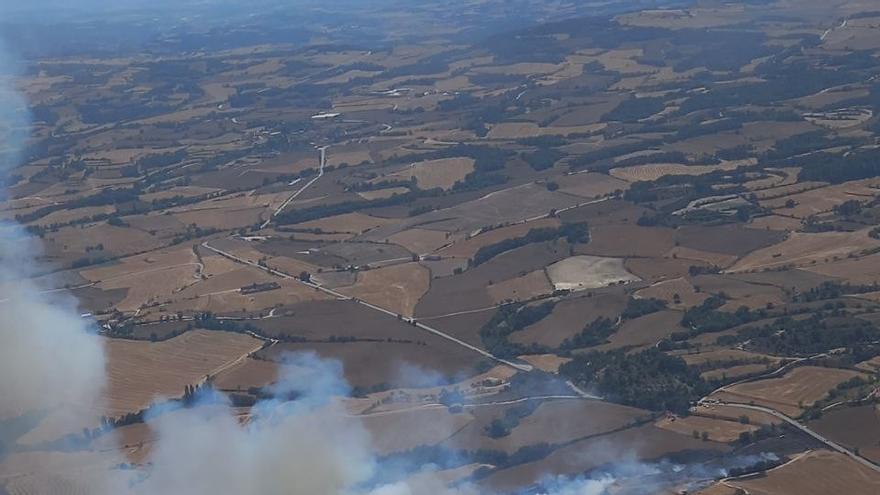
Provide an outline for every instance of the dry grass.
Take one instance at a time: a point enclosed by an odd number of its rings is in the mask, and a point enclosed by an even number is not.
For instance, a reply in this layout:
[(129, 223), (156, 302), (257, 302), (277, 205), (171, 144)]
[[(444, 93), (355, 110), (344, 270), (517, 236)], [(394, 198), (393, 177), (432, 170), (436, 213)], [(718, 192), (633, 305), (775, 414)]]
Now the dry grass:
[(446, 248), (440, 250), (441, 255), (464, 258), (472, 258), (480, 248), (502, 241), (506, 239), (525, 236), (531, 229), (546, 228), (554, 228), (560, 225), (559, 219), (555, 218), (545, 218), (538, 220), (485, 231), (467, 239), (458, 241)]
[(656, 421), (654, 426), (685, 435), (691, 434), (695, 431), (708, 433), (708, 440), (719, 442), (726, 443), (736, 441), (741, 433), (755, 431), (759, 427), (749, 424), (744, 424), (738, 421), (733, 421), (696, 416), (681, 417), (669, 416)]
[(793, 233), (784, 241), (778, 244), (752, 252), (740, 260), (729, 269), (733, 272), (743, 272), (790, 265), (805, 267), (834, 260), (835, 257), (842, 259), (847, 257), (851, 253), (857, 253), (880, 245), (880, 241), (872, 238), (868, 235), (869, 229), (852, 232)]
[(793, 462), (767, 472), (766, 476), (748, 479), (727, 481), (732, 485), (741, 488), (754, 495), (819, 495), (836, 494), (859, 495), (873, 495), (880, 492), (880, 474), (864, 466), (842, 454), (825, 450), (818, 450), (807, 453)]
[(516, 139), (549, 135), (558, 135), (567, 136), (573, 134), (592, 134), (605, 128), (606, 124), (594, 124), (577, 126), (557, 127), (540, 127), (538, 124), (530, 122), (507, 122), (493, 125), (488, 135), (489, 139)]
[(393, 196), (407, 193), (409, 189), (402, 187), (393, 187), (391, 188), (374, 190), (372, 191), (366, 191), (358, 192), (358, 195), (367, 200), (383, 199), (388, 198)]
[(430, 270), (416, 263), (406, 263), (388, 267), (359, 272), (356, 283), (352, 286), (340, 289), (340, 292), (363, 300), (402, 315), (412, 316), (416, 305), (424, 293), (428, 290), (430, 282)]
[(261, 348), (262, 342), (247, 335), (203, 330), (193, 330), (171, 340), (155, 343), (111, 339), (106, 342), (108, 388), (106, 394), (106, 412), (110, 417), (142, 409), (159, 397), (174, 397), (182, 395), (186, 385), (197, 384), (207, 376), (217, 374), (238, 362), (249, 354)]
[(677, 309), (683, 309), (701, 304), (709, 296), (703, 293), (697, 293), (691, 283), (684, 277), (678, 278), (657, 283), (647, 288), (637, 291), (634, 295), (644, 298), (655, 298), (665, 301), (669, 307)]
[(806, 268), (805, 270), (827, 276), (843, 279), (854, 284), (872, 284), (875, 282), (880, 282), (880, 256), (876, 255), (872, 255), (853, 259), (844, 259)]
[(548, 294), (552, 292), (553, 288), (547, 275), (544, 270), (536, 270), (524, 275), (493, 284), (487, 287), (487, 291), (490, 297), (495, 304), (510, 300), (515, 301), (520, 301), (527, 300), (542, 295)]
[(728, 406), (713, 404), (703, 404), (692, 409), (691, 413), (694, 415), (729, 421), (741, 421), (745, 416), (750, 424), (759, 425), (782, 424), (782, 420), (768, 413)]
[(345, 232), (355, 234), (359, 234), (377, 227), (394, 223), (394, 221), (375, 217), (360, 213), (348, 213), (340, 215), (333, 216), (297, 224), (295, 228), (306, 229), (319, 229), (325, 232)]
[(561, 357), (554, 354), (541, 354), (537, 355), (532, 355), (522, 356), (519, 358), (540, 370), (550, 373), (558, 373), (559, 367), (572, 360), (569, 358)]
[(450, 242), (449, 235), (445, 232), (425, 229), (413, 228), (395, 234), (387, 238), (389, 242), (399, 245), (416, 254), (427, 254), (435, 251)]
[(594, 173), (579, 173), (577, 174), (565, 175), (556, 180), (559, 186), (560, 191), (587, 198), (595, 198), (605, 196), (619, 190), (624, 190), (628, 188), (628, 183), (624, 181), (604, 174)]
[(547, 269), (547, 273), (556, 289), (569, 289), (574, 290), (604, 287), (612, 284), (633, 282), (641, 280), (627, 271), (623, 264), (623, 259), (590, 256), (574, 256), (550, 265)]
[(707, 174), (719, 170), (731, 170), (736, 168), (740, 165), (737, 161), (716, 165), (690, 165), (670, 163), (662, 164), (649, 164), (633, 166), (613, 168), (609, 173), (614, 177), (628, 182), (647, 181), (652, 181), (664, 176), (671, 175), (691, 175), (695, 176)]
[(126, 298), (115, 306), (119, 311), (128, 312), (134, 311), (149, 303), (165, 301), (184, 288), (197, 282), (202, 271), (202, 267), (191, 249), (187, 248), (170, 249), (124, 259), (112, 265), (79, 271), (81, 275), (87, 279), (98, 283), (97, 287), (104, 290), (127, 289)]
[(376, 180), (384, 180), (392, 179), (403, 180), (410, 180), (414, 178), (419, 187), (426, 190), (435, 188), (448, 189), (474, 170), (474, 158), (456, 157), (414, 163), (404, 169)]
[[(781, 214), (798, 218), (804, 218), (817, 214), (830, 211), (836, 206), (850, 200), (865, 202), (872, 200), (878, 192), (877, 187), (880, 183), (879, 179), (865, 179), (867, 180), (853, 181), (842, 184), (824, 187), (800, 193), (773, 199), (761, 201), (761, 206), (776, 210)], [(795, 201), (796, 205), (792, 208), (786, 208), (785, 203), (790, 200)]]
[(789, 231), (794, 231), (800, 228), (802, 224), (801, 219), (775, 215), (770, 215), (753, 218), (747, 225), (747, 227), (764, 230)]
[(664, 257), (682, 260), (690, 260), (702, 262), (711, 265), (722, 267), (727, 267), (734, 263), (738, 258), (733, 255), (700, 250), (678, 246), (665, 253)]
[(722, 363), (736, 360), (755, 359), (762, 359), (766, 358), (776, 362), (780, 360), (779, 358), (762, 354), (735, 349), (723, 349), (718, 350), (688, 354), (684, 354), (680, 356), (688, 365), (700, 365), (708, 363)]
[(798, 367), (787, 373), (783, 377), (760, 380), (732, 386), (716, 394), (720, 399), (738, 402), (751, 402), (774, 409), (791, 416), (798, 416), (804, 408), (825, 397), (829, 391), (840, 383), (863, 374), (855, 371), (840, 369), (816, 367)]

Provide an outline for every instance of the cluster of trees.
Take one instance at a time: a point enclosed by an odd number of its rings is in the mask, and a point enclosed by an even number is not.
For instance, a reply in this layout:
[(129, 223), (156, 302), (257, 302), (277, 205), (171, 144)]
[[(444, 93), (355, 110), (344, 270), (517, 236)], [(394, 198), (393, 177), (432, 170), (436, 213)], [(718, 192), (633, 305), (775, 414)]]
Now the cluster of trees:
[(471, 261), (472, 266), (478, 266), (503, 253), (529, 244), (549, 241), (564, 238), (571, 244), (589, 242), (589, 228), (587, 223), (568, 223), (556, 228), (543, 228), (531, 229), (525, 236), (505, 239), (496, 243), (480, 247)]
[(533, 169), (537, 171), (548, 169), (554, 166), (555, 163), (562, 158), (565, 154), (553, 148), (540, 148), (532, 153), (523, 153), (519, 156)]
[(521, 404), (513, 406), (505, 410), (503, 416), (492, 421), (485, 428), (486, 435), (492, 438), (501, 438), (509, 435), (513, 429), (517, 427), (522, 419), (531, 415), (541, 404), (542, 400), (530, 400)]
[(876, 283), (870, 284), (853, 284), (828, 281), (799, 293), (792, 298), (796, 302), (811, 302), (823, 300), (836, 299), (846, 295), (861, 294), (880, 291), (880, 284)]
[(685, 340), (701, 334), (720, 332), (737, 326), (755, 321), (769, 316), (765, 309), (753, 310), (743, 306), (732, 312), (719, 310), (728, 301), (723, 295), (715, 294), (706, 299), (702, 304), (688, 309), (683, 316), (681, 322), (682, 326), (692, 329), (689, 331), (672, 334), (672, 340)]
[(666, 308), (666, 302), (656, 298), (640, 298), (630, 297), (624, 310), (621, 316), (625, 319), (633, 319), (660, 311)]
[(563, 350), (568, 350), (596, 346), (607, 342), (607, 338), (615, 332), (617, 328), (615, 321), (605, 317), (600, 317), (588, 323), (578, 334), (564, 340), (560, 347)]
[(560, 373), (580, 386), (595, 390), (602, 396), (624, 404), (656, 411), (671, 411), (685, 415), (694, 401), (711, 391), (711, 385), (700, 377), (699, 372), (691, 368), (679, 357), (669, 356), (655, 347), (641, 352), (628, 354), (624, 349), (606, 352), (592, 352), (575, 356), (573, 360), (560, 366)]
[(804, 319), (795, 319), (788, 316), (779, 318), (771, 323), (762, 326), (748, 327), (738, 331), (736, 335), (719, 337), (718, 343), (724, 345), (748, 341), (749, 349), (770, 354), (790, 356), (809, 356), (840, 348), (851, 348), (880, 340), (880, 331), (868, 321), (853, 317), (829, 315), (819, 311)]
[(549, 301), (536, 305), (525, 305), (521, 303), (509, 304), (501, 307), (495, 314), (480, 330), (480, 337), (487, 351), (499, 357), (512, 357), (522, 353), (526, 350), (522, 346), (510, 343), (507, 339), (509, 335), (541, 320), (550, 314), (555, 306), (555, 302)]

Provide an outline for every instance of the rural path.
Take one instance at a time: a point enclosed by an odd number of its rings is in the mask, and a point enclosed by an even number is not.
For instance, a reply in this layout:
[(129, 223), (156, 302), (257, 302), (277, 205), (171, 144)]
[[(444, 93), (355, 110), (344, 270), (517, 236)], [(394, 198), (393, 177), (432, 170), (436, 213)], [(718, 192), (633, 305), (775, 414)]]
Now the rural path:
[(731, 407), (762, 412), (769, 414), (779, 419), (796, 428), (802, 432), (812, 437), (831, 449), (847, 456), (867, 467), (877, 472), (880, 472), (880, 466), (874, 463), (833, 441), (828, 439), (794, 419), (780, 412), (773, 409), (761, 406), (733, 402), (717, 401), (716, 404)]
[[(284, 279), (294, 280), (302, 284), (332, 296), (340, 300), (352, 300), (370, 309), (390, 316), (394, 318), (400, 318), (399, 314), (368, 302), (350, 297), (333, 290), (312, 282), (303, 280), (276, 269), (259, 264), (214, 247), (205, 240), (201, 246), (219, 255), (236, 262), (257, 268), (266, 272)], [(403, 318), (403, 320), (415, 327), (450, 341), (495, 361), (518, 370), (527, 372), (533, 370), (532, 366), (527, 364), (515, 363), (506, 359), (498, 357), (480, 348), (425, 324), (413, 318)]]
[(266, 228), (276, 216), (277, 216), (292, 202), (300, 195), (324, 175), (324, 170), (326, 162), (326, 151), (330, 146), (323, 146), (318, 149), (320, 153), (320, 160), (319, 171), (317, 175), (288, 197), (270, 216), (260, 227), (262, 229)]
[[(576, 395), (545, 395), (541, 396), (531, 396), (501, 401), (495, 401), (482, 403), (462, 404), (462, 409), (474, 409), (484, 407), (512, 405), (535, 400), (583, 400), (586, 398)], [(349, 415), (353, 417), (379, 417), (428, 410), (445, 409), (449, 406), (439, 403), (427, 403), (421, 405), (398, 409)]]

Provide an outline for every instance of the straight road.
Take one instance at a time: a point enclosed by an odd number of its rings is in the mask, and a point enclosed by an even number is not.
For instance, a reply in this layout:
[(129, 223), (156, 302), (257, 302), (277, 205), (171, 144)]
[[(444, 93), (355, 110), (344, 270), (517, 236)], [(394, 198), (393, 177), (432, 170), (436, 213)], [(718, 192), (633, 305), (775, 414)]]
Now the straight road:
[[(340, 300), (351, 300), (352, 298), (343, 294), (310, 281), (305, 281), (286, 273), (269, 267), (263, 266), (212, 246), (206, 240), (201, 246), (217, 254), (239, 263), (254, 267), (284, 279), (294, 280), (302, 284), (330, 295)], [(413, 318), (404, 318), (403, 320), (422, 330), (448, 340), (499, 363), (524, 372), (533, 371), (533, 366), (526, 364), (515, 363), (506, 359), (498, 357), (480, 348), (439, 330), (429, 326)], [(353, 299), (358, 303), (372, 310), (397, 318), (399, 314), (359, 299)]]
[(326, 151), (330, 146), (324, 146), (317, 149), (320, 151), (320, 162), (318, 175), (313, 178), (287, 198), (270, 216), (261, 226), (261, 229), (266, 228), (276, 216), (280, 214), (287, 206), (324, 175), (324, 170), (326, 162)]

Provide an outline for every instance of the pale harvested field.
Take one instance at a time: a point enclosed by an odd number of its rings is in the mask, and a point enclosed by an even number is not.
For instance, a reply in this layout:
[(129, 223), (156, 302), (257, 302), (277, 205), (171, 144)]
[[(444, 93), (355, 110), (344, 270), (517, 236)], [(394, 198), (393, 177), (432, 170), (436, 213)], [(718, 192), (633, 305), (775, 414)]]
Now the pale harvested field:
[(741, 23), (749, 19), (750, 13), (740, 5), (734, 4), (725, 4), (719, 7), (712, 6), (683, 9), (668, 9), (646, 10), (622, 15), (616, 18), (620, 23), (626, 25), (648, 27), (661, 27), (669, 29), (680, 29), (687, 28), (691, 29), (715, 27)]
[(358, 192), (358, 195), (367, 200), (383, 199), (409, 192), (409, 189), (402, 187), (394, 187), (390, 188)]
[(403, 180), (410, 180), (414, 178), (419, 188), (425, 190), (434, 188), (449, 189), (457, 182), (462, 180), (474, 170), (474, 159), (465, 157), (455, 157), (414, 163), (401, 170), (376, 180), (398, 179)]
[(815, 402), (825, 397), (830, 390), (840, 383), (864, 374), (850, 370), (806, 366), (796, 368), (779, 378), (774, 378), (755, 381), (732, 386), (716, 394), (720, 399), (748, 403), (753, 401), (757, 404), (774, 409), (791, 416), (798, 416), (802, 411), (802, 407), (808, 407)]
[(558, 356), (554, 354), (540, 354), (536, 355), (531, 355), (521, 356), (518, 358), (540, 370), (550, 373), (558, 373), (559, 367), (564, 364), (572, 360), (573, 359)]
[(671, 163), (648, 164), (614, 168), (609, 171), (612, 176), (628, 182), (647, 181), (652, 181), (664, 176), (671, 175), (691, 175), (695, 176), (707, 174), (719, 170), (731, 170), (737, 168), (739, 164), (732, 162), (728, 164), (708, 165), (690, 165)]
[(90, 218), (95, 215), (115, 213), (115, 206), (109, 205), (107, 206), (101, 206), (59, 210), (43, 217), (33, 222), (32, 225), (48, 226), (55, 224), (62, 224), (85, 218)]
[(743, 488), (751, 495), (827, 495), (831, 494), (862, 495), (874, 495), (880, 492), (880, 473), (870, 469), (842, 454), (825, 450), (818, 450), (809, 453), (795, 461), (767, 472), (767, 476), (744, 480), (729, 480), (729, 484)]
[(406, 263), (387, 267), (358, 272), (357, 281), (353, 286), (339, 289), (341, 293), (360, 299), (405, 316), (412, 316), (415, 307), (421, 297), (428, 290), (430, 283), (430, 270), (416, 263)]
[(104, 290), (127, 289), (126, 297), (116, 305), (117, 309), (124, 312), (131, 312), (151, 303), (169, 300), (179, 291), (199, 281), (202, 268), (192, 250), (188, 248), (177, 248), (124, 259), (119, 263), (103, 267), (80, 271), (81, 275), (87, 279), (98, 282), (97, 287)]
[(495, 283), (487, 287), (487, 291), (493, 302), (497, 304), (507, 300), (520, 301), (527, 300), (542, 295), (552, 293), (554, 288), (544, 270), (536, 270), (525, 275)]
[(394, 220), (383, 219), (360, 213), (349, 213), (296, 224), (295, 228), (306, 229), (319, 229), (325, 232), (345, 232), (355, 234), (359, 234), (377, 227), (394, 223)]
[(68, 255), (78, 258), (80, 253), (85, 253), (86, 247), (93, 246), (99, 242), (103, 244), (104, 248), (103, 254), (128, 254), (149, 251), (159, 248), (162, 244), (161, 240), (145, 232), (130, 228), (116, 227), (105, 224), (94, 224), (83, 229), (77, 228), (66, 228), (46, 236), (43, 241), (46, 251), (51, 255), (61, 254)]
[(872, 255), (854, 259), (845, 258), (839, 261), (834, 261), (824, 264), (803, 268), (807, 271), (819, 274), (842, 279), (854, 284), (872, 284), (875, 282), (880, 282), (880, 255)]
[(439, 251), (444, 256), (448, 256), (464, 258), (472, 258), (481, 247), (491, 245), (509, 238), (513, 238), (525, 236), (531, 229), (546, 228), (556, 228), (561, 224), (558, 218), (546, 218), (538, 220), (490, 230), (464, 240), (457, 241), (452, 245)]
[(450, 242), (449, 235), (445, 232), (425, 229), (413, 228), (395, 234), (389, 237), (388, 241), (403, 247), (412, 252), (418, 254), (426, 254), (431, 253)]
[(752, 252), (733, 265), (729, 270), (733, 272), (739, 272), (777, 267), (791, 264), (801, 267), (832, 261), (834, 257), (845, 258), (851, 253), (857, 253), (880, 245), (880, 241), (871, 238), (868, 234), (869, 229), (852, 232), (793, 233), (784, 241), (778, 244)]
[(624, 190), (629, 187), (628, 183), (624, 181), (604, 174), (594, 173), (581, 173), (562, 176), (554, 181), (558, 183), (560, 191), (586, 198), (596, 198), (608, 195), (618, 190)]
[(560, 261), (547, 267), (547, 273), (556, 289), (584, 289), (597, 288), (619, 283), (626, 283), (641, 280), (627, 271), (623, 264), (623, 259), (591, 256), (574, 256)]
[(726, 267), (734, 263), (738, 258), (734, 255), (726, 254), (700, 250), (678, 246), (672, 249), (668, 252), (664, 254), (664, 257), (682, 260), (691, 260), (703, 262), (713, 266)]
[(741, 433), (754, 431), (758, 429), (758, 426), (747, 424), (743, 424), (737, 421), (731, 421), (697, 416), (679, 417), (672, 416), (663, 418), (655, 422), (655, 426), (664, 429), (685, 435), (690, 435), (695, 431), (708, 433), (708, 439), (712, 441), (727, 443), (736, 441)]
[(743, 184), (746, 189), (753, 191), (794, 184), (796, 183), (801, 169), (798, 167), (787, 167), (783, 168), (769, 168), (764, 171), (770, 176), (762, 178), (748, 181)]
[(713, 404), (703, 404), (692, 409), (692, 414), (700, 416), (731, 421), (739, 421), (743, 416), (747, 417), (750, 424), (759, 425), (781, 424), (782, 420), (770, 414), (759, 411), (749, 410), (728, 406)]
[[(642, 298), (655, 298), (665, 301), (670, 308), (679, 309), (683, 309), (701, 304), (704, 300), (708, 298), (707, 294), (696, 292), (692, 284), (686, 278), (683, 277), (660, 282), (641, 290), (637, 291), (635, 295)], [(675, 303), (676, 295), (679, 295), (679, 302)]]
[(561, 70), (564, 66), (560, 64), (533, 62), (523, 62), (506, 65), (489, 65), (476, 67), (471, 70), (475, 73), (488, 74), (530, 75), (539, 74), (550, 74)]
[[(850, 200), (857, 200), (863, 202), (867, 202), (873, 199), (880, 191), (876, 188), (880, 182), (877, 178), (858, 181), (848, 182), (843, 184), (828, 186), (800, 193), (774, 199), (761, 201), (761, 206), (777, 210), (780, 214), (802, 218), (832, 210), (836, 206)], [(794, 200), (797, 205), (793, 208), (786, 208), (785, 203), (790, 200)]]
[(694, 495), (741, 495), (738, 489), (731, 487), (719, 482), (702, 489)]
[(203, 209), (191, 211), (185, 211), (174, 213), (172, 216), (185, 225), (195, 224), (202, 228), (230, 229), (252, 225), (262, 219), (262, 215), (266, 215), (266, 206), (230, 208), (217, 208)]
[(800, 182), (782, 185), (761, 190), (755, 192), (756, 197), (760, 200), (771, 198), (797, 194), (811, 190), (823, 187), (828, 185), (828, 183), (815, 181), (807, 181), (803, 182)]
[(146, 202), (150, 202), (156, 200), (160, 200), (172, 198), (177, 196), (190, 197), (194, 197), (212, 193), (219, 191), (219, 189), (206, 187), (192, 186), (180, 186), (165, 190), (151, 193), (141, 194), (140, 199)]
[[(246, 282), (233, 288), (205, 293), (200, 293), (206, 288), (197, 286), (193, 292), (198, 294), (195, 299), (178, 298), (171, 304), (166, 307), (168, 312), (184, 311), (211, 312), (217, 314), (240, 312), (260, 312), (265, 313), (268, 309), (278, 306), (329, 299), (333, 297), (308, 287), (295, 280), (268, 277), (265, 281), (274, 281), (279, 283), (280, 289), (250, 294), (242, 294), (238, 288), (255, 282)], [(234, 280), (233, 277), (241, 273), (232, 272), (226, 281)]]
[(772, 364), (746, 364), (724, 368), (717, 369), (701, 373), (701, 377), (706, 380), (730, 380), (757, 374), (763, 374), (772, 371), (774, 367)]
[(875, 373), (880, 371), (880, 355), (871, 359), (861, 362), (856, 365), (857, 368), (865, 371)]
[(488, 135), (489, 139), (516, 139), (549, 135), (558, 135), (567, 136), (573, 134), (591, 134), (599, 131), (605, 128), (607, 124), (594, 124), (578, 126), (556, 127), (540, 127), (538, 124), (530, 122), (506, 122), (493, 125)]
[(753, 359), (762, 359), (767, 358), (774, 362), (781, 360), (777, 357), (735, 349), (723, 349), (718, 350), (689, 354), (682, 354), (680, 357), (689, 365), (701, 365), (707, 363), (720, 363), (729, 362), (734, 360)]
[(804, 97), (797, 99), (798, 105), (810, 109), (819, 110), (845, 101), (859, 98), (863, 98), (869, 95), (869, 90), (866, 88), (851, 88), (847, 86), (832, 88)]
[(849, 109), (804, 114), (804, 118), (811, 123), (830, 129), (839, 130), (862, 125), (873, 117), (873, 111), (868, 108), (847, 108)]
[(261, 348), (263, 342), (243, 334), (202, 330), (192, 330), (170, 340), (156, 343), (110, 339), (106, 341), (108, 388), (106, 392), (106, 414), (111, 417), (142, 409), (158, 398), (181, 396), (186, 385), (195, 385), (207, 376), (217, 374), (249, 354)]

